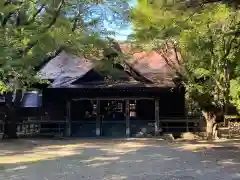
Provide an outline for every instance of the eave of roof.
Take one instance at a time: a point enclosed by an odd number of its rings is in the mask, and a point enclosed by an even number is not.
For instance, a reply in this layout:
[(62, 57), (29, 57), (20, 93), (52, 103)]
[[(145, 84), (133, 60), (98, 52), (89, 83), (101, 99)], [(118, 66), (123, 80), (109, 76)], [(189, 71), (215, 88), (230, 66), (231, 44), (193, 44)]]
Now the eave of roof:
[[(128, 44), (121, 44), (120, 46), (123, 54), (129, 54), (129, 58), (125, 61), (125, 64), (130, 67), (136, 72), (141, 75), (146, 79), (152, 82), (153, 83), (155, 83), (162, 84), (166, 79), (169, 83), (169, 79), (173, 79), (171, 80), (174, 81), (174, 79), (178, 78), (178, 75), (176, 73), (176, 69), (180, 69), (181, 63), (179, 60), (182, 61), (181, 58), (180, 53), (175, 51), (174, 49), (168, 49), (167, 53), (166, 54), (167, 57), (162, 56), (159, 52), (155, 51), (148, 51), (150, 52), (139, 50), (134, 49)], [(169, 62), (166, 62), (166, 57)]]
[(86, 58), (81, 58), (77, 56), (67, 53), (64, 51), (63, 51), (60, 53), (50, 61), (42, 67), (42, 68), (38, 73), (39, 77), (40, 77), (43, 79), (51, 79), (56, 80), (54, 79), (59, 79), (59, 77), (73, 77), (71, 78), (77, 77), (79, 78), (83, 76), (89, 71), (93, 68), (93, 63), (88, 60), (84, 59)]

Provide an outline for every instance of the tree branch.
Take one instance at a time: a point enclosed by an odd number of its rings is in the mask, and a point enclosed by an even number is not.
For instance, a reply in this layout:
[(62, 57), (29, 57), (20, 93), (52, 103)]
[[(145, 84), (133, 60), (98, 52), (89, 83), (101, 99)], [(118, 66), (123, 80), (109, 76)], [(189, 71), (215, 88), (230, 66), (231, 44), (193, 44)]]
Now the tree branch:
[(178, 65), (182, 65), (181, 64), (178, 54), (177, 48), (175, 44), (174, 43), (173, 48), (176, 60), (178, 64)]
[(173, 65), (173, 63), (171, 63), (171, 61), (168, 57), (166, 53), (163, 49), (159, 49), (155, 51), (157, 52), (157, 53), (162, 56), (162, 57), (165, 61), (168, 66), (173, 69), (180, 78), (183, 78), (183, 75), (176, 66)]
[(222, 58), (222, 60), (225, 60), (231, 52), (233, 44), (236, 39), (236, 37), (233, 37), (230, 41), (229, 39), (229, 44), (228, 42), (227, 47), (225, 53)]
[(4, 4), (4, 6), (9, 6), (7, 5), (14, 4), (15, 5), (20, 4), (20, 6), (23, 2), (22, 1), (10, 0), (6, 0)]
[(54, 25), (56, 21), (59, 16), (61, 9), (62, 8), (64, 4), (64, 0), (61, 0), (53, 17), (51, 21), (48, 25), (43, 31), (44, 32), (45, 32), (49, 29)]
[[(44, 33), (48, 31), (56, 22), (56, 21), (59, 16), (61, 9), (62, 8), (64, 4), (64, 0), (61, 0), (53, 17), (49, 24), (42, 30), (42, 33)], [(36, 40), (36, 41), (28, 43), (27, 47), (21, 51), (20, 52), (21, 56), (24, 56), (25, 55), (37, 44), (38, 40)]]
[(72, 31), (73, 33), (76, 29), (77, 28), (78, 16), (76, 16), (73, 21)]
[[(14, 14), (21, 9), (19, 8), (18, 8), (13, 11), (8, 13), (4, 18), (1, 24), (2, 27), (5, 27), (8, 21), (12, 16)], [(7, 6), (11, 4), (16, 5), (20, 5), (24, 2), (20, 1), (18, 1), (6, 0), (4, 4), (4, 6)]]
[[(236, 4), (240, 4), (239, 0), (190, 0), (190, 3), (194, 5), (195, 4), (201, 4), (214, 3), (218, 2), (223, 3)], [(189, 2), (188, 0), (187, 2)]]
[(33, 14), (32, 18), (25, 23), (25, 25), (28, 25), (34, 22), (39, 13), (41, 13), (41, 11), (45, 8), (46, 4), (42, 4), (38, 10), (37, 10), (35, 14)]
[(212, 56), (215, 57), (214, 48), (214, 42), (211, 30), (209, 22), (207, 25), (208, 29), (208, 32), (210, 32), (210, 37), (209, 35), (210, 42), (210, 46), (209, 50)]
[(14, 13), (15, 12), (11, 12), (7, 14), (4, 18), (1, 24), (2, 27), (5, 27), (8, 21), (12, 16)]

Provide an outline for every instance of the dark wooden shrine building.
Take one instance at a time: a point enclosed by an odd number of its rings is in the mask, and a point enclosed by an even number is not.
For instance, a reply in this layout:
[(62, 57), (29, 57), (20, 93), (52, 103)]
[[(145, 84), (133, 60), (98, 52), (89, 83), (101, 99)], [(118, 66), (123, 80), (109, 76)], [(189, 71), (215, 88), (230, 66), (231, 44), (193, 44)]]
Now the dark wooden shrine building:
[[(147, 131), (151, 134), (158, 134), (161, 128), (161, 119), (173, 117), (184, 117), (185, 113), (185, 92), (175, 73), (158, 53), (154, 52), (143, 52), (133, 54), (132, 58), (121, 65), (114, 66), (119, 72), (118, 79), (110, 80), (95, 69), (93, 64), (88, 60), (67, 53), (63, 51), (57, 56), (43, 66), (39, 73), (43, 79), (49, 79), (52, 83), (50, 87), (43, 90), (43, 107), (44, 115), (42, 119), (52, 121), (64, 121), (65, 123), (62, 128), (64, 133), (69, 136), (127, 136), (133, 136), (137, 134), (141, 131)], [(174, 58), (173, 54), (169, 53), (169, 57)]]

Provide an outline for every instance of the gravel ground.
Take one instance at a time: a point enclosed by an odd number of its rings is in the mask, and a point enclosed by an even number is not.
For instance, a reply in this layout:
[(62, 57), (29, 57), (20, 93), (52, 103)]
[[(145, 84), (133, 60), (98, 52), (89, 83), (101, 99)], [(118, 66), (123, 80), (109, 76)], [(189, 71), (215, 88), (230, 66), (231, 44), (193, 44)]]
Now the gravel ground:
[(160, 140), (128, 140), (71, 140), (51, 141), (47, 140), (37, 141), (26, 141), (19, 143), (0, 143), (0, 180), (86, 180), (122, 180), (126, 179), (133, 180), (235, 180), (240, 179), (240, 166), (236, 159), (231, 154), (239, 155), (237, 148), (229, 149), (222, 149), (219, 147), (207, 149), (208, 145), (201, 143), (204, 149), (199, 148), (199, 144), (179, 143), (170, 143)]

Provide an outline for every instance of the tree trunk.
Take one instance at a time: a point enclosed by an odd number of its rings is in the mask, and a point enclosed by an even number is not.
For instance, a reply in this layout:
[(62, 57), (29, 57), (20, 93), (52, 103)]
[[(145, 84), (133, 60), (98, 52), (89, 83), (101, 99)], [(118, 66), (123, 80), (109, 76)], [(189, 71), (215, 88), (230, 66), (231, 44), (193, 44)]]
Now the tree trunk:
[(17, 138), (17, 123), (19, 120), (19, 115), (18, 111), (20, 106), (21, 101), (22, 93), (21, 91), (17, 91), (15, 95), (16, 95), (13, 103), (13, 93), (11, 92), (6, 93), (5, 98), (5, 105), (6, 109), (5, 113), (4, 126), (3, 139), (13, 139)]
[(4, 125), (4, 130), (3, 139), (16, 139), (17, 137), (17, 127), (15, 122), (13, 121), (7, 120), (5, 124)]
[(214, 139), (214, 135), (216, 134), (216, 131), (214, 127), (215, 126), (215, 122), (213, 118), (210, 118), (206, 120), (206, 136), (208, 140)]
[(207, 112), (203, 111), (203, 115), (205, 119), (206, 123), (206, 136), (207, 140), (217, 139), (218, 138), (217, 133), (217, 127), (216, 118), (216, 114), (215, 114), (211, 112)]

